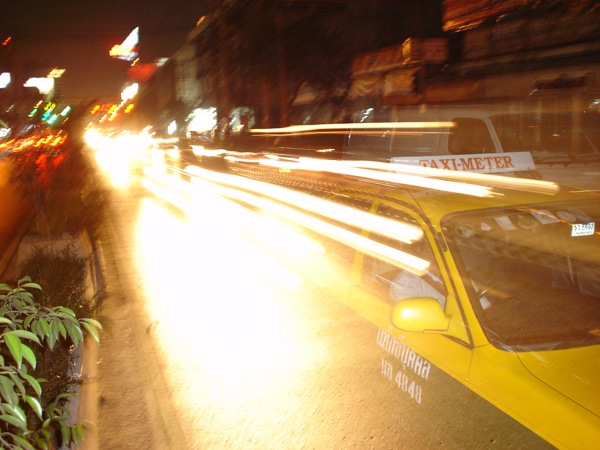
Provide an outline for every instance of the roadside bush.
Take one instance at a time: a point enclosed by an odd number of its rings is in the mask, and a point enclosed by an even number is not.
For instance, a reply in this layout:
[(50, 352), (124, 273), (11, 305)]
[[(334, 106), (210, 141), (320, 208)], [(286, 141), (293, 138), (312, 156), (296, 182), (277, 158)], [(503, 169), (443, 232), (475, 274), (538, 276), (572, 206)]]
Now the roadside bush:
[(0, 444), (2, 449), (51, 449), (60, 442), (76, 444), (82, 440), (84, 431), (81, 424), (72, 424), (67, 400), (74, 395), (67, 382), (61, 381), (62, 390), (55, 395), (48, 396), (41, 387), (49, 381), (38, 376), (38, 362), (44, 355), (59, 350), (69, 355), (83, 340), (85, 332), (98, 342), (101, 323), (89, 318), (78, 318), (72, 309), (62, 306), (43, 306), (35, 301), (32, 291), (41, 292), (43, 288), (28, 277), (23, 277), (14, 289), (5, 284), (0, 284)]
[[(84, 291), (87, 261), (85, 257), (79, 255), (71, 243), (59, 249), (54, 249), (40, 245), (34, 247), (30, 253), (32, 255), (24, 262), (20, 272), (29, 276), (45, 289), (36, 292), (36, 300), (42, 305), (48, 308), (59, 307), (65, 307), (73, 311), (77, 317), (93, 317), (95, 311), (92, 303), (84, 298)], [(58, 341), (52, 352), (45, 351), (38, 355), (37, 366), (34, 375), (45, 379), (43, 398), (47, 403), (67, 390), (72, 389), (78, 381), (72, 378), (70, 374), (73, 364), (72, 354), (74, 349), (71, 343), (67, 341)]]
[[(8, 284), (0, 283), (0, 449), (45, 449), (58, 448), (61, 443), (76, 444), (82, 440), (84, 431), (81, 424), (73, 423), (68, 406), (78, 382), (72, 375), (73, 353), (82, 341), (85, 332), (98, 342), (101, 324), (92, 318), (94, 305), (86, 301), (84, 292), (87, 260), (69, 246), (58, 251), (41, 245), (32, 252), (32, 256), (15, 270), (9, 283), (18, 287), (12, 289)], [(24, 202), (31, 204), (34, 226), (30, 233), (49, 241), (62, 236), (86, 232), (93, 242), (103, 219), (103, 190), (95, 188), (91, 166), (75, 129), (69, 129), (69, 137), (64, 146), (55, 149), (48, 147), (30, 147), (11, 154), (11, 182), (17, 186)]]

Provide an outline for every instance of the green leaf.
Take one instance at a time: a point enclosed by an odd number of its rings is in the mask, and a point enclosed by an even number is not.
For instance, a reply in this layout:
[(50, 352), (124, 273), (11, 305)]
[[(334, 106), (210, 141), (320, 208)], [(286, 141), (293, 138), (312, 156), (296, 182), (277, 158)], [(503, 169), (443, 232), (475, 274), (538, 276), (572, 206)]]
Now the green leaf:
[(18, 330), (12, 330), (4, 332), (4, 336), (10, 335), (13, 336), (17, 336), (22, 339), (28, 339), (40, 344), (39, 338), (33, 333), (29, 331), (16, 329)]
[(40, 329), (44, 336), (49, 336), (51, 331), (50, 330), (50, 326), (47, 320), (43, 316), (38, 322)]
[(78, 423), (77, 423), (73, 429), (72, 432), (73, 438), (73, 442), (77, 445), (83, 441), (85, 434), (85, 430), (82, 424)]
[(28, 374), (22, 374), (23, 376), (26, 380), (31, 386), (34, 390), (37, 396), (40, 397), (42, 393), (42, 389), (40, 384), (37, 379), (32, 376)]
[(48, 439), (36, 438), (35, 441), (35, 443), (38, 449), (43, 450), (49, 450), (48, 444), (49, 440), (49, 437)]
[(50, 324), (50, 332), (47, 338), (48, 345), (51, 350), (53, 350), (54, 346), (58, 340), (59, 338), (59, 329), (58, 320), (53, 320)]
[(7, 333), (4, 333), (3, 337), (6, 344), (18, 367), (20, 367), (22, 363), (22, 351), (21, 342), (18, 336), (12, 335), (7, 335)]
[(29, 396), (25, 395), (27, 396), (24, 396), (25, 401), (27, 402), (36, 414), (41, 421), (42, 419), (43, 411), (40, 403), (38, 399), (34, 397)]
[(57, 323), (58, 329), (62, 337), (65, 338), (67, 337), (67, 330), (65, 326), (62, 321), (58, 320), (56, 320), (55, 323)]
[(77, 345), (81, 342), (83, 341), (83, 334), (80, 327), (78, 323), (68, 323), (66, 324), (69, 335), (74, 344)]
[(26, 305), (29, 305), (33, 303), (33, 295), (29, 292), (23, 290), (18, 292), (16, 296), (20, 301)]
[(85, 435), (85, 430), (81, 424), (77, 422), (73, 428), (71, 428), (71, 437), (73, 444), (78, 445), (82, 442)]
[(14, 322), (9, 319), (5, 317), (0, 317), (0, 324), (6, 324), (14, 327)]
[(19, 391), (21, 395), (25, 395), (26, 391), (25, 387), (23, 383), (23, 377), (22, 373), (27, 373), (27, 370), (23, 371), (23, 368), (24, 370), (26, 366), (22, 366), (22, 368), (17, 372), (12, 372), (9, 374), (12, 381), (14, 383), (14, 387), (16, 387)]
[(36, 450), (34, 446), (31, 445), (31, 443), (21, 436), (13, 435), (13, 440), (14, 438), (15, 442), (19, 443), (24, 450)]
[(82, 322), (81, 324), (88, 333), (92, 336), (94, 340), (98, 343), (100, 342), (100, 337), (96, 328), (90, 324), (86, 322)]
[[(21, 328), (26, 329), (30, 329), (34, 328), (34, 327), (30, 325), (36, 318), (36, 316), (32, 314), (32, 315), (27, 316), (23, 322), (23, 324)], [(35, 321), (34, 324), (35, 326)]]
[(71, 428), (64, 424), (61, 427), (61, 433), (64, 441), (67, 445), (71, 443)]
[(20, 420), (16, 417), (11, 415), (6, 414), (2, 414), (1, 416), (0, 414), (0, 420), (3, 420), (8, 423), (25, 431), (27, 431), (27, 427), (26, 423)]
[(68, 391), (67, 392), (63, 392), (56, 396), (55, 400), (57, 401), (60, 400), (66, 400), (71, 399), (76, 397), (75, 393)]
[(93, 325), (96, 329), (101, 330), (103, 329), (101, 323), (98, 321), (94, 319), (90, 318), (83, 318), (79, 320), (84, 323), (88, 323), (91, 325)]
[(22, 350), (22, 354), (24, 359), (30, 364), (31, 368), (35, 370), (37, 364), (37, 360), (35, 354), (32, 349), (28, 346), (24, 345), (23, 344), (21, 348)]
[(72, 318), (76, 318), (76, 315), (72, 309), (65, 307), (59, 307), (58, 310), (60, 312), (67, 315), (67, 316), (71, 316)]
[(39, 284), (31, 282), (23, 284), (19, 287), (30, 289), (33, 288), (41, 291), (42, 289), (42, 288)]
[(13, 404), (18, 400), (15, 393), (14, 388), (14, 383), (11, 379), (4, 375), (0, 375), (0, 396), (8, 403)]
[(9, 414), (16, 417), (23, 422), (26, 423), (26, 416), (24, 412), (18, 405), (14, 405), (7, 403), (3, 403), (2, 405)]
[(49, 430), (47, 429), (51, 422), (48, 419), (43, 422), (42, 428), (43, 429), (39, 430), (39, 434), (47, 440), (50, 440), (52, 436)]

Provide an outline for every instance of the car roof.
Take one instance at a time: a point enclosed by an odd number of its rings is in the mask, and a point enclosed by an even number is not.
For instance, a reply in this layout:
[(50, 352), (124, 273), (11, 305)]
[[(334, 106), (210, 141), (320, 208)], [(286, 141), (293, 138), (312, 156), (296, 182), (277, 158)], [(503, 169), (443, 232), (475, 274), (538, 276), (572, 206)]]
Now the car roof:
[[(541, 114), (539, 107), (532, 105), (520, 105), (517, 107), (507, 105), (495, 104), (454, 104), (450, 105), (426, 105), (398, 107), (390, 108), (384, 107), (374, 115), (377, 119), (372, 118), (367, 122), (371, 122), (412, 121), (446, 121), (451, 120), (456, 117), (465, 118), (479, 118), (481, 119), (497, 115), (522, 115)], [(569, 111), (563, 111), (565, 115)]]
[[(374, 183), (349, 184), (336, 193), (352, 197), (375, 198), (390, 205), (403, 205), (424, 214), (433, 223), (439, 222), (447, 214), (484, 209), (530, 207), (542, 208), (546, 204), (561, 202), (593, 201), (600, 202), (600, 192), (562, 185), (557, 183), (500, 176), (478, 176), (469, 178), (462, 176), (460, 180), (455, 179), (456, 173), (446, 176), (428, 177), (425, 184), (431, 183), (431, 187), (419, 186), (399, 183), (395, 185)], [(458, 189), (464, 188), (463, 192), (452, 192), (443, 188)], [(436, 181), (449, 182), (437, 185)]]

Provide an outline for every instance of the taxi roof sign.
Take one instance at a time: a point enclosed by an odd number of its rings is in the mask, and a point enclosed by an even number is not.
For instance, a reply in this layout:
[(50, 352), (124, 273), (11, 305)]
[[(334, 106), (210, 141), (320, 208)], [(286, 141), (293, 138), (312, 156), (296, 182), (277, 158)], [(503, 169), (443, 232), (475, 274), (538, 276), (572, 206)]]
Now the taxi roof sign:
[(530, 152), (512, 152), (508, 153), (492, 153), (453, 155), (427, 156), (409, 156), (395, 157), (391, 158), (391, 162), (396, 164), (415, 165), (428, 168), (483, 173), (493, 173), (523, 171), (534, 170), (536, 169), (532, 156)]

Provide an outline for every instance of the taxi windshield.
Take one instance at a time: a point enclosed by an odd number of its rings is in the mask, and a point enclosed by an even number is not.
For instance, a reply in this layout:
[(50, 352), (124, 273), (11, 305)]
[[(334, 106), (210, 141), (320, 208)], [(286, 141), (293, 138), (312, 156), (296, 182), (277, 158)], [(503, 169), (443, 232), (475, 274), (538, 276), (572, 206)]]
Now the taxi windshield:
[(596, 202), (572, 202), (568, 204), (557, 203), (505, 209), (484, 210), (447, 216), (442, 224), (462, 275), (463, 281), (488, 339), (497, 347), (521, 351), (579, 347), (600, 344), (600, 205)]

